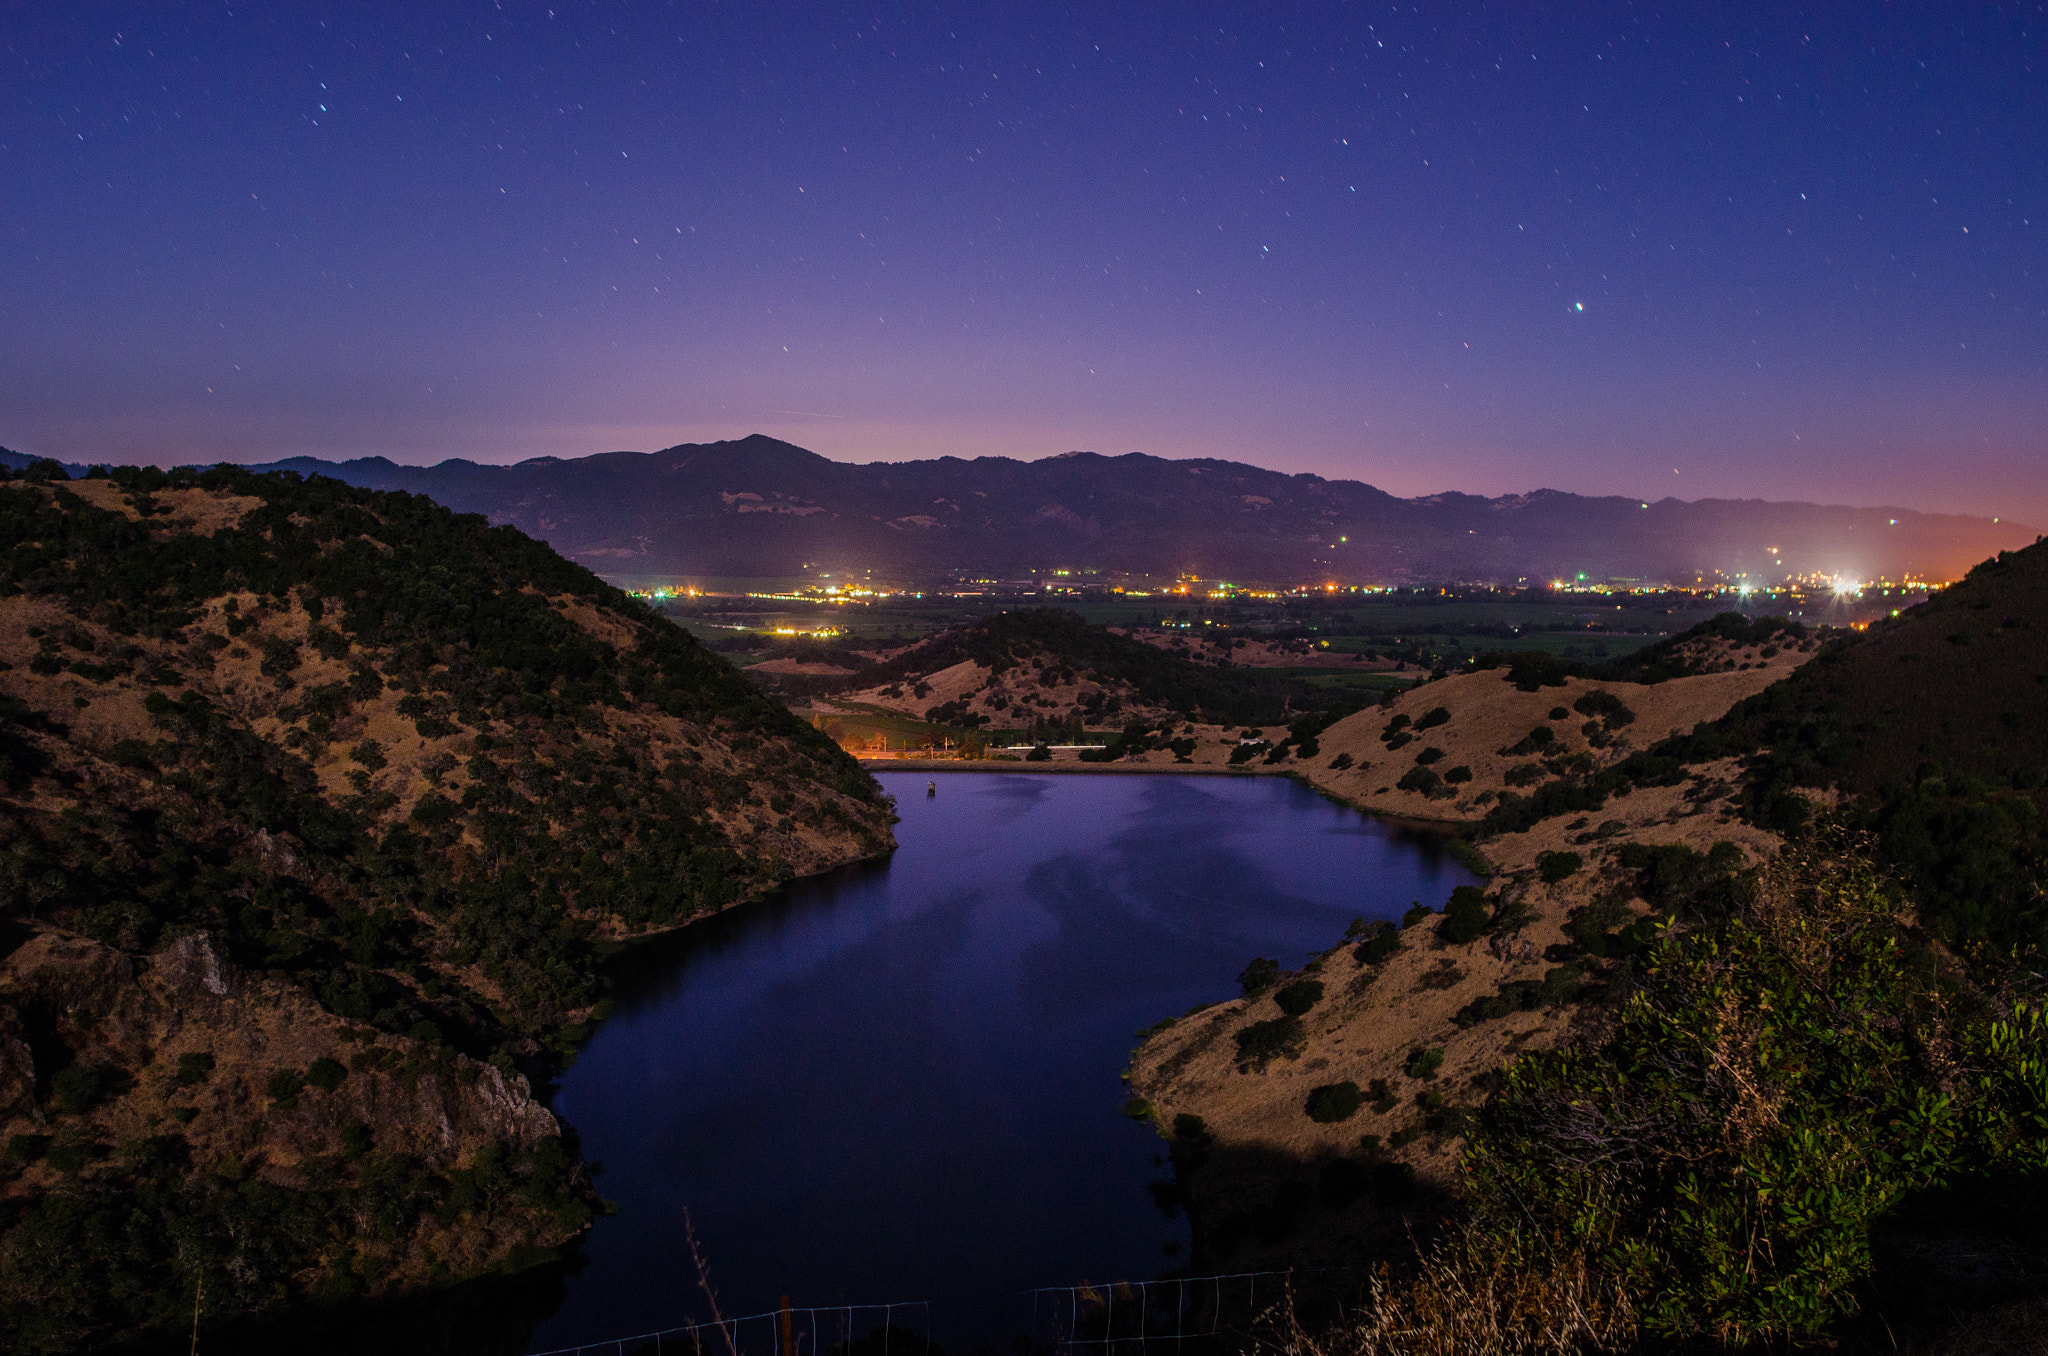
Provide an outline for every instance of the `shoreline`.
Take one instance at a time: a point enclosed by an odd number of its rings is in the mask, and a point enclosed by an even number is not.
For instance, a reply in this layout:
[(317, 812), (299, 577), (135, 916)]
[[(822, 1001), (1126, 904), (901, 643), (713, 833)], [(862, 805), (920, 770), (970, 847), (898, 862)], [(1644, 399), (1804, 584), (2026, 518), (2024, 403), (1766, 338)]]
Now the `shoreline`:
[(961, 774), (1178, 775), (1244, 777), (1277, 777), (1297, 781), (1324, 799), (1401, 830), (1450, 838), (1461, 837), (1474, 821), (1427, 818), (1384, 811), (1317, 782), (1298, 766), (1275, 768), (1205, 764), (1104, 764), (1062, 760), (1034, 763), (987, 760), (936, 759), (858, 759), (860, 766), (871, 775), (890, 770), (940, 772)]
[(1191, 764), (1114, 764), (1082, 763), (1077, 760), (1051, 760), (1038, 762), (946, 759), (860, 759), (862, 770), (874, 774), (892, 770), (967, 773), (1040, 773), (1110, 775), (1278, 776), (1287, 774), (1237, 767)]

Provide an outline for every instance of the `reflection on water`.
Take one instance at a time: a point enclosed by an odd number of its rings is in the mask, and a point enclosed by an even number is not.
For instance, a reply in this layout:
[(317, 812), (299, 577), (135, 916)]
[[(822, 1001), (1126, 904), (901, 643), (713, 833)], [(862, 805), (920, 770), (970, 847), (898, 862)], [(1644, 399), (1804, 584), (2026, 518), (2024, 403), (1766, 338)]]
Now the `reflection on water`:
[(1395, 918), (1416, 898), (1438, 905), (1465, 876), (1426, 841), (1410, 839), (1278, 778), (942, 774), (930, 799), (924, 773), (880, 777), (901, 804), (894, 859), (795, 887), (779, 900), (724, 916), (634, 957), (617, 972), (617, 1008), (565, 1075), (554, 1103), (602, 1169), (597, 1185), (620, 1209), (596, 1224), (558, 1312), (532, 1335), (535, 1350), (645, 1332), (709, 1317), (683, 1235), (687, 1207), (726, 1315), (768, 1311), (786, 1294), (799, 1306), (931, 1301), (932, 1336), (953, 1349), (1010, 1337), (1029, 1288), (1087, 1278), (1152, 1277), (1177, 1264), (1186, 1224), (1161, 1215), (1146, 1186), (1162, 1174), (1158, 1137), (1118, 1113), (1134, 1031), (1234, 990), (1234, 976), (1254, 954), (1297, 965), (1359, 915)]

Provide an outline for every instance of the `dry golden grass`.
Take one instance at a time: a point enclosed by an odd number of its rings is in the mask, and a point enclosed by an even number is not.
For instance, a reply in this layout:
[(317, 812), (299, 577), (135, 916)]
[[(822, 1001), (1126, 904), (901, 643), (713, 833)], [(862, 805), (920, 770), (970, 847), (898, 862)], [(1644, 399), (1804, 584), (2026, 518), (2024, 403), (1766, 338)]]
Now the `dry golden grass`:
[(1279, 1336), (1266, 1348), (1278, 1356), (1568, 1356), (1629, 1350), (1639, 1333), (1629, 1296), (1612, 1278), (1576, 1255), (1544, 1260), (1459, 1253), (1439, 1249), (1422, 1257), (1413, 1271), (1400, 1276), (1384, 1266), (1376, 1273), (1363, 1311), (1313, 1332), (1290, 1313), (1282, 1313)]

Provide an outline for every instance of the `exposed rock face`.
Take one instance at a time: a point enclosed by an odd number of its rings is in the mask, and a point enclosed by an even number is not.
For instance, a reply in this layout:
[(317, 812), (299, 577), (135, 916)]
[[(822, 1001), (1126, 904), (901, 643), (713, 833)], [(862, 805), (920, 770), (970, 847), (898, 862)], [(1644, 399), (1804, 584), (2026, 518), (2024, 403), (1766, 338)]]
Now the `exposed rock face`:
[[(423, 1042), (366, 1031), (323, 1010), (294, 987), (239, 972), (205, 932), (181, 936), (137, 967), (127, 955), (88, 939), (40, 931), (0, 961), (0, 1039), (0, 1136), (44, 1133), (58, 1121), (71, 1133), (112, 1143), (160, 1129), (174, 1106), (196, 1110), (181, 1132), (197, 1164), (210, 1168), (230, 1157), (261, 1160), (265, 1174), (293, 1185), (306, 1158), (339, 1151), (343, 1126), (364, 1126), (374, 1146), (440, 1168), (455, 1168), (487, 1143), (527, 1151), (561, 1130), (553, 1114), (533, 1098), (525, 1077), (463, 1056), (448, 1059)], [(88, 1110), (65, 1114), (48, 1094), (53, 1075), (75, 1064), (97, 1072), (101, 1086), (121, 1091)], [(332, 1089), (309, 1087), (281, 1100), (267, 1090), (279, 1069), (301, 1074), (321, 1058), (333, 1059), (348, 1071)], [(34, 1166), (0, 1191), (15, 1197), (52, 1184), (57, 1174)], [(181, 1056), (211, 1060), (204, 1077), (179, 1078)], [(42, 1059), (22, 1033), (42, 1032)]]

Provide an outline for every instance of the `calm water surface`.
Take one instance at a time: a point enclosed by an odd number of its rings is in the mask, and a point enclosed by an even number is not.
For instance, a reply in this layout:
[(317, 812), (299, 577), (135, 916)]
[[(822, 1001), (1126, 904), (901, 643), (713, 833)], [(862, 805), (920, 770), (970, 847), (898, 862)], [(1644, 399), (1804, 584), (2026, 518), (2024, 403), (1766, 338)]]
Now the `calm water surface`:
[(617, 1006), (564, 1077), (553, 1105), (577, 1130), (618, 1213), (597, 1222), (559, 1312), (532, 1336), (535, 1350), (647, 1332), (709, 1317), (682, 1234), (687, 1207), (727, 1318), (773, 1309), (784, 1294), (798, 1306), (929, 1300), (932, 1337), (954, 1348), (1008, 1339), (1023, 1292), (1040, 1285), (1156, 1275), (1178, 1264), (1187, 1226), (1160, 1214), (1145, 1187), (1165, 1174), (1155, 1133), (1119, 1114), (1134, 1031), (1234, 990), (1235, 975), (1256, 954), (1296, 966), (1358, 916), (1395, 918), (1417, 898), (1438, 907), (1466, 874), (1431, 848), (1285, 780), (1217, 777), (940, 774), (932, 799), (920, 772), (879, 778), (899, 802), (898, 851), (888, 863), (797, 886), (783, 899), (705, 923), (619, 972)]

